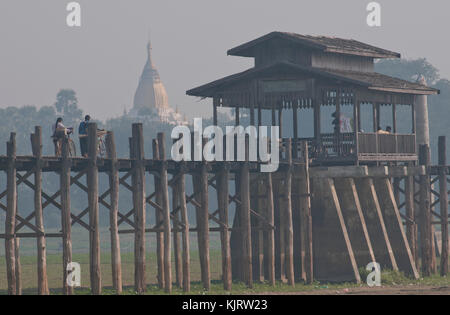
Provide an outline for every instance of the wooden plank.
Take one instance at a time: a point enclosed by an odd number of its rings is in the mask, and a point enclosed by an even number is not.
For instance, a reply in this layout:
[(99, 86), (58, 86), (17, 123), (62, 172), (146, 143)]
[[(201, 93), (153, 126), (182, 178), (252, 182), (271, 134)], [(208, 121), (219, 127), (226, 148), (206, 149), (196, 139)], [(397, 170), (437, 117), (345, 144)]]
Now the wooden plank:
[(145, 169), (143, 164), (144, 156), (144, 149), (143, 128), (142, 124), (132, 124), (132, 136), (131, 147), (130, 147), (132, 155), (129, 157), (133, 159), (133, 167), (134, 171), (132, 175), (133, 200), (135, 231), (135, 245), (134, 249), (135, 253), (135, 291), (140, 295), (146, 291), (146, 276), (145, 271), (146, 267), (145, 244), (145, 215), (146, 211), (145, 192)]
[(62, 143), (62, 157), (60, 178), (61, 204), (61, 222), (63, 237), (63, 245), (62, 243), (63, 251), (63, 294), (72, 296), (74, 288), (67, 284), (68, 275), (67, 268), (72, 261), (72, 250), (71, 227), (71, 200), (70, 196), (71, 176), (71, 162), (69, 155), (68, 140), (64, 139)]
[(36, 227), (44, 234), (40, 236), (37, 236), (37, 269), (38, 291), (38, 295), (48, 295), (49, 291), (47, 273), (46, 250), (46, 241), (45, 236), (43, 211), (42, 202), (42, 127), (35, 127), (35, 132), (31, 137), (31, 141), (33, 150), (33, 154), (36, 160), (34, 176), (34, 203), (35, 221)]
[(98, 148), (97, 125), (91, 122), (88, 126), (88, 156), (89, 160), (87, 176), (88, 200), (89, 211), (90, 241), (90, 270), (91, 292), (95, 295), (100, 295), (102, 291), (101, 280), (100, 244), (99, 225), (98, 185), (98, 171), (97, 160)]
[(439, 165), (441, 166), (439, 170), (440, 205), (441, 225), (442, 244), (441, 251), (440, 272), (441, 276), (446, 276), (449, 271), (449, 240), (448, 236), (449, 232), (448, 221), (448, 192), (446, 166), (447, 162), (446, 151), (446, 136), (440, 136), (438, 141), (438, 145)]
[(111, 257), (112, 277), (113, 287), (117, 294), (122, 294), (122, 271), (121, 260), (120, 239), (118, 231), (119, 196), (119, 175), (114, 132), (108, 131), (106, 138), (106, 145), (108, 158), (111, 160), (111, 169), (108, 174), (109, 178), (110, 192), (110, 229), (111, 251)]
[(210, 268), (210, 261), (209, 234), (209, 224), (208, 191), (208, 178), (207, 167), (206, 162), (203, 162), (201, 167), (200, 174), (200, 198), (201, 202), (200, 213), (201, 218), (200, 223), (202, 224), (198, 227), (202, 236), (200, 239), (199, 247), (203, 248), (202, 249), (202, 254), (200, 258), (201, 268), (201, 275), (203, 286), (205, 290), (210, 290), (211, 281)]
[(16, 295), (16, 278), (15, 245), (14, 241), (17, 207), (17, 202), (16, 171), (15, 165), (16, 155), (16, 146), (15, 133), (11, 133), (9, 142), (7, 142), (7, 209), (5, 223), (5, 232), (6, 236), (5, 241), (5, 252), (7, 272), (8, 292), (9, 295)]
[[(183, 276), (182, 274), (183, 270), (182, 263), (182, 243), (181, 238), (180, 227), (182, 230), (181, 223), (180, 213), (181, 212), (177, 211), (173, 213), (173, 227), (172, 231), (173, 235), (173, 240), (175, 271), (175, 275), (176, 287), (183, 288), (182, 280)], [(173, 209), (179, 208), (179, 194), (178, 192), (179, 186), (176, 181), (172, 186), (172, 203)]]
[(225, 224), (221, 228), (221, 235), (220, 233), (221, 241), (222, 265), (222, 276), (223, 280), (224, 290), (231, 291), (232, 285), (231, 255), (229, 235), (228, 218), (229, 194), (228, 190), (229, 171), (224, 165), (220, 170), (216, 177), (217, 185), (217, 193), (219, 213), (219, 217), (220, 221)]
[(162, 195), (163, 220), (164, 234), (164, 255), (165, 285), (164, 289), (166, 293), (171, 293), (172, 289), (172, 285), (171, 248), (171, 228), (170, 213), (169, 196), (169, 192), (167, 170), (167, 166), (165, 162), (165, 138), (164, 133), (157, 133), (158, 140), (160, 159), (163, 163), (161, 164), (160, 173), (160, 183)]

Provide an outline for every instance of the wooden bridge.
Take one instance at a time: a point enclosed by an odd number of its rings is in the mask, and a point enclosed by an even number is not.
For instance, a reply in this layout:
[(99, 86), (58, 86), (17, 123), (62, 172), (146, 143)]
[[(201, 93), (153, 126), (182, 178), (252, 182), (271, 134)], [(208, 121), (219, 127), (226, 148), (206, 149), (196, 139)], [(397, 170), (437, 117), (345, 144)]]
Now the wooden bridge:
[[(46, 238), (62, 238), (63, 270), (61, 285), (65, 294), (73, 294), (73, 288), (67, 285), (68, 272), (65, 267), (72, 261), (71, 227), (75, 225), (83, 226), (89, 234), (90, 262), (90, 287), (93, 294), (102, 294), (100, 254), (99, 211), (104, 208), (109, 212), (113, 286), (117, 293), (122, 292), (120, 234), (134, 234), (135, 292), (144, 293), (147, 287), (146, 268), (156, 268), (158, 286), (171, 293), (173, 283), (189, 293), (191, 282), (190, 232), (197, 233), (202, 285), (208, 291), (211, 285), (209, 233), (220, 233), (223, 287), (228, 291), (232, 289), (233, 280), (243, 281), (251, 288), (254, 282), (267, 281), (273, 285), (279, 280), (294, 285), (299, 282), (310, 283), (315, 280), (362, 282), (358, 269), (374, 261), (380, 263), (382, 267), (402, 271), (414, 278), (419, 278), (418, 265), (425, 276), (437, 271), (434, 250), (433, 224), (440, 224), (442, 233), (441, 275), (448, 273), (448, 197), (447, 186), (449, 170), (445, 160), (445, 138), (440, 139), (440, 166), (429, 166), (429, 148), (421, 148), (421, 165), (310, 167), (307, 141), (296, 143), (294, 149), (290, 140), (285, 141), (279, 169), (274, 173), (260, 173), (261, 162), (248, 162), (248, 153), (244, 162), (178, 162), (167, 160), (164, 135), (160, 134), (153, 141), (153, 159), (145, 159), (142, 124), (133, 124), (128, 159), (117, 159), (113, 132), (107, 134), (107, 158), (98, 158), (97, 128), (93, 123), (88, 130), (89, 158), (69, 157), (67, 138), (63, 142), (62, 157), (42, 156), (41, 128), (37, 127), (31, 136), (32, 156), (16, 156), (15, 133), (7, 144), (7, 156), (0, 157), (0, 170), (5, 171), (7, 179), (6, 191), (0, 193), (0, 209), (6, 212), (5, 232), (0, 237), (5, 239), (8, 294), (21, 294), (19, 238), (35, 238), (37, 242), (38, 294), (48, 294)], [(42, 212), (51, 205), (61, 211), (61, 233), (46, 233)], [(34, 210), (25, 217), (18, 205), (18, 185), (30, 186), (34, 194)], [(87, 194), (88, 206), (81, 211), (73, 209), (71, 201), (71, 186), (77, 186)], [(45, 172), (57, 174), (61, 188), (55, 193), (43, 191), (41, 175)], [(156, 233), (157, 262), (155, 266), (146, 263), (147, 233)], [(133, 200), (128, 209), (119, 209), (119, 186), (130, 191)], [(108, 174), (109, 184), (106, 188), (99, 184), (99, 173)], [(216, 192), (217, 210), (210, 206), (211, 190)], [(148, 208), (154, 211), (155, 225), (149, 227)], [(193, 180), (193, 195), (186, 192), (186, 180)], [(153, 177), (153, 185), (145, 187), (147, 176)], [(236, 208), (234, 217), (229, 212), (232, 202)], [(189, 207), (195, 208), (195, 216), (189, 216)], [(172, 275), (172, 254), (174, 258), (175, 275)], [(229, 193), (233, 184), (236, 194)], [(439, 192), (433, 188), (439, 181)], [(190, 222), (189, 217), (195, 217), (195, 222)]]

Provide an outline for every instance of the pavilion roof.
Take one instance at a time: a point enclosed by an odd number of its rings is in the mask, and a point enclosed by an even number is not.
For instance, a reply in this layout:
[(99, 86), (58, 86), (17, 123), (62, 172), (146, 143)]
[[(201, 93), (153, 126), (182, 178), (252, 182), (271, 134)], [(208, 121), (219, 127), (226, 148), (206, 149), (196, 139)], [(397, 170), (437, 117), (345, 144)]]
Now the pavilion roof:
[(242, 72), (225, 77), (187, 91), (187, 95), (203, 97), (212, 97), (228, 86), (240, 82), (258, 77), (262, 77), (273, 72), (281, 72), (287, 74), (308, 74), (361, 86), (366, 87), (371, 90), (375, 90), (388, 92), (424, 95), (435, 94), (439, 94), (440, 91), (418, 83), (415, 83), (374, 72), (361, 72), (342, 70), (327, 69), (304, 66), (284, 61), (281, 61), (264, 67), (256, 68), (252, 68)]

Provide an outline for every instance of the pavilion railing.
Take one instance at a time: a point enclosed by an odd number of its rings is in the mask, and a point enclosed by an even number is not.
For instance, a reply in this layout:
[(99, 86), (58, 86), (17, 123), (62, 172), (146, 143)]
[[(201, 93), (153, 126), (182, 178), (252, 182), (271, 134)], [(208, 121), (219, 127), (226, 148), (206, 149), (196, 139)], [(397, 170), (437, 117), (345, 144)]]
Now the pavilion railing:
[(358, 133), (358, 154), (416, 154), (416, 138), (414, 134), (388, 134), (366, 133)]

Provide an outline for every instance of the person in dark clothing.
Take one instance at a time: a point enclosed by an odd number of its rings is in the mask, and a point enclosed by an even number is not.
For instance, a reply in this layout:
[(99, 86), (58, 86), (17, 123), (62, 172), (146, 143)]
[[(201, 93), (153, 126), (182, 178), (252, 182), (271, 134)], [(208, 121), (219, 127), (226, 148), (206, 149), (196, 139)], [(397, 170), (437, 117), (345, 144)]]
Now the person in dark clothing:
[(88, 153), (88, 137), (87, 133), (88, 125), (90, 120), (90, 116), (86, 115), (84, 121), (80, 123), (78, 132), (79, 134), (79, 138), (80, 144), (81, 154), (83, 157), (87, 157)]

